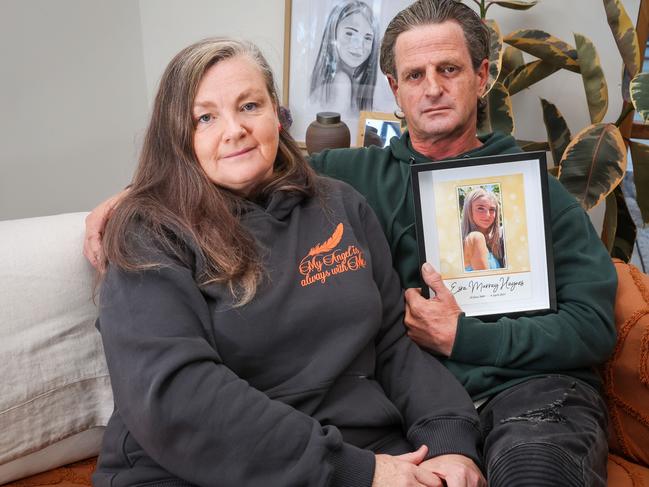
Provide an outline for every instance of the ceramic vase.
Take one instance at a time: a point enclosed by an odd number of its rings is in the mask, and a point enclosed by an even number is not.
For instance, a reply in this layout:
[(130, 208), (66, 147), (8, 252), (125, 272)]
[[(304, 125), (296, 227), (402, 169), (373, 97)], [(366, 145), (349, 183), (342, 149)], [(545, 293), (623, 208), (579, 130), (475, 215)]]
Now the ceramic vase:
[(345, 123), (341, 121), (340, 114), (335, 112), (319, 112), (316, 116), (316, 120), (309, 125), (306, 132), (305, 140), (307, 152), (310, 154), (316, 153), (329, 148), (343, 148), (350, 147), (350, 133), (349, 129)]

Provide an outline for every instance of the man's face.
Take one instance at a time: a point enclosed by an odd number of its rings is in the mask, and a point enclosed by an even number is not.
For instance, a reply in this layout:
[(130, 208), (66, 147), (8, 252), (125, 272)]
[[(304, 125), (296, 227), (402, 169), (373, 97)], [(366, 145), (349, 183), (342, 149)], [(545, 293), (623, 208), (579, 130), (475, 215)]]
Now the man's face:
[(399, 105), (404, 113), (413, 141), (428, 142), (443, 140), (451, 141), (469, 133), (475, 138), (477, 109), (477, 97), (484, 95), (487, 79), (488, 61), (484, 60), (477, 73), (473, 68), (470, 56), (463, 32), (459, 24), (453, 21), (447, 21), (440, 24), (433, 24), (417, 27), (398, 35), (394, 49), (397, 79), (388, 76), (389, 83)]

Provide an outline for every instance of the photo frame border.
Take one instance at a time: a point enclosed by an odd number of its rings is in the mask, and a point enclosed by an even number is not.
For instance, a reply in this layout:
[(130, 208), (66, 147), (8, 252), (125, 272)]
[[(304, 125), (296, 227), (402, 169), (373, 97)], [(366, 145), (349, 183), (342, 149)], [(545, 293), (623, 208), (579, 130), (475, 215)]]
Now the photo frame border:
[[(541, 213), (543, 217), (543, 224), (545, 240), (545, 270), (547, 274), (549, 307), (541, 309), (533, 309), (522, 311), (492, 313), (480, 315), (473, 315), (473, 317), (495, 321), (504, 316), (513, 318), (544, 313), (556, 312), (557, 307), (554, 268), (554, 260), (550, 219), (548, 178), (546, 154), (543, 150), (536, 152), (521, 152), (521, 153), (447, 160), (443, 161), (415, 164), (411, 165), (411, 181), (413, 192), (415, 211), (415, 224), (420, 266), (427, 261), (425, 236), (422, 213), (421, 190), (419, 183), (419, 175), (423, 172), (450, 169), (472, 168), (478, 166), (499, 165), (531, 160), (535, 160), (538, 165), (538, 175), (541, 191)], [(430, 292), (428, 286), (422, 281), (421, 290), (424, 297), (429, 298)]]
[(367, 120), (378, 120), (390, 122), (395, 122), (399, 123), (402, 136), (404, 129), (403, 124), (403, 120), (398, 117), (393, 113), (370, 111), (359, 111), (358, 138), (359, 143), (357, 144), (360, 148), (363, 145), (362, 142), (364, 140), (366, 123)]

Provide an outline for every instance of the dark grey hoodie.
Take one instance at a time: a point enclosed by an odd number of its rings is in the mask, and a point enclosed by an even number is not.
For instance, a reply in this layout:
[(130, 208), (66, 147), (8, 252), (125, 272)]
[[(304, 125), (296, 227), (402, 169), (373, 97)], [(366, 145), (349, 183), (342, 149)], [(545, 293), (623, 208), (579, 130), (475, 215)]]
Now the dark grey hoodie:
[(200, 286), (195, 283), (202, 264), (192, 242), (180, 240), (178, 257), (147, 240), (145, 228), (137, 229), (135, 238), (143, 257), (163, 262), (163, 267), (132, 274), (110, 267), (101, 291), (100, 327), (115, 397), (115, 411), (108, 426), (93, 483), (98, 486), (154, 485), (251, 486), (371, 486), (374, 469), (374, 453), (363, 448), (394, 431), (401, 432), (414, 448), (426, 443), (432, 456), (447, 453), (463, 454), (479, 462), (477, 447), (480, 436), (477, 417), (469, 397), (452, 375), (434, 358), (423, 352), (404, 334), (402, 294), (383, 231), (363, 198), (346, 184), (322, 178), (318, 180), (322, 198), (311, 198), (276, 192), (265, 207), (251, 204), (242, 222), (257, 241), (267, 275), (250, 304), (235, 308), (228, 287), (216, 284)]

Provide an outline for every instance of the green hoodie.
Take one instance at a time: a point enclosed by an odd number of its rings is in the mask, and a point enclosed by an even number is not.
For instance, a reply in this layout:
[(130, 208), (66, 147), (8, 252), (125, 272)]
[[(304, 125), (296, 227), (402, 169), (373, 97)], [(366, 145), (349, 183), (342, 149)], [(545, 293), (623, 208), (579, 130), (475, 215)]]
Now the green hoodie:
[[(548, 175), (555, 278), (557, 298), (557, 312), (546, 315), (513, 319), (505, 317), (493, 322), (485, 322), (473, 317), (460, 316), (455, 342), (450, 357), (443, 361), (476, 400), (492, 395), (532, 376), (552, 374), (563, 374), (580, 378), (598, 388), (599, 382), (594, 366), (604, 362), (612, 350), (616, 338), (613, 317), (613, 306), (617, 283), (616, 274), (609, 256), (592, 226), (589, 218), (577, 202), (556, 179)], [(363, 194), (376, 213), (389, 242), (395, 266), (404, 287), (420, 287), (421, 281), (414, 221), (415, 215), (409, 165), (431, 161), (427, 157), (414, 151), (407, 132), (399, 139), (393, 138), (389, 148), (376, 147), (328, 150), (314, 156), (311, 161), (317, 171), (347, 182)], [(481, 138), (482, 146), (453, 158), (474, 157), (516, 153), (521, 151), (512, 137), (496, 133)]]

